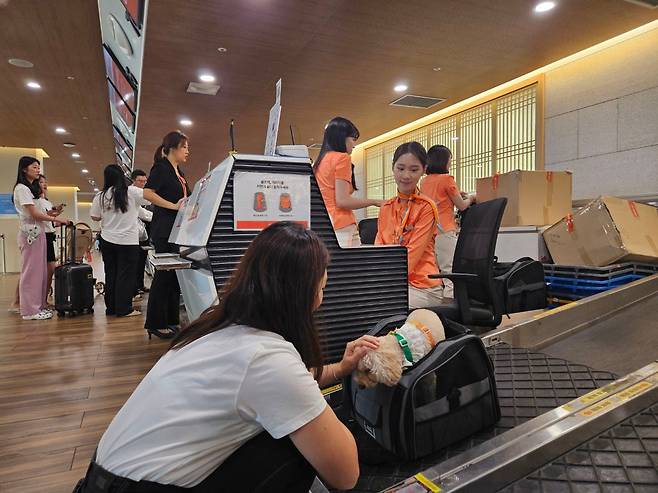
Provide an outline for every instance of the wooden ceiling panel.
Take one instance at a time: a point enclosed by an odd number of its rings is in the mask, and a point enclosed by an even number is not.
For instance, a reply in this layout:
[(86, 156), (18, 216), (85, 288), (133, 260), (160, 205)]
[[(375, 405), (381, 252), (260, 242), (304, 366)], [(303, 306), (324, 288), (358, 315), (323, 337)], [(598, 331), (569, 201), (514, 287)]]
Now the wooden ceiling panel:
[[(658, 12), (620, 0), (560, 0), (556, 9), (543, 16), (533, 15), (533, 0), (410, 0), (403, 2), (372, 0), (151, 0), (149, 4), (136, 150), (135, 166), (147, 169), (164, 133), (179, 127), (179, 118), (188, 116), (195, 124), (182, 130), (190, 136), (191, 155), (187, 174), (195, 180), (207, 169), (208, 162), (220, 162), (229, 150), (228, 123), (235, 117), (237, 149), (244, 152), (262, 152), (269, 110), (274, 100), (274, 82), (283, 78), (283, 106), (279, 142), (290, 143), (288, 125), (293, 125), (298, 143), (308, 144), (321, 140), (324, 123), (336, 114), (351, 118), (361, 130), (362, 140), (372, 137), (590, 46), (658, 18)], [(56, 182), (90, 188), (61, 142), (72, 139), (95, 178), (100, 179), (102, 166), (113, 159), (110, 118), (104, 77), (97, 8), (95, 0), (69, 0), (64, 3), (41, 0), (10, 0), (0, 11), (0, 63), (13, 56), (34, 61), (35, 69), (24, 70), (5, 65), (8, 76), (0, 79), (0, 145), (43, 147), (51, 155), (49, 175), (56, 171)], [(449, 98), (443, 105), (427, 110), (391, 107), (388, 103), (398, 96), (391, 88), (400, 80), (409, 84), (409, 93)], [(197, 81), (201, 69), (213, 72), (222, 88), (215, 97), (185, 93), (189, 81)], [(45, 86), (39, 94), (25, 90), (23, 80), (31, 75)], [(62, 137), (54, 134), (54, 125), (64, 125), (72, 134)], [(225, 54), (217, 52), (219, 46), (229, 48)], [(65, 80), (66, 75), (75, 75), (75, 81)]]

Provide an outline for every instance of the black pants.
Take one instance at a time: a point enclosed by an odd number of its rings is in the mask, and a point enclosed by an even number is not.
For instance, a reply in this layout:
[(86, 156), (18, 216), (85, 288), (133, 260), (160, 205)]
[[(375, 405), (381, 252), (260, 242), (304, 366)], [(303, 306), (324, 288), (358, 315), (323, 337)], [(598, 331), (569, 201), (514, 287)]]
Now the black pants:
[[(152, 329), (161, 330), (166, 328), (171, 325), (179, 325), (180, 297), (180, 289), (175, 271), (164, 271), (156, 270), (154, 275), (149, 294), (146, 319), (145, 324), (145, 329)], [(155, 253), (170, 253), (177, 252), (176, 248), (173, 244), (169, 244), (165, 238), (153, 238), (152, 241), (155, 248)]]
[(135, 293), (136, 295), (138, 290), (143, 290), (145, 286), (144, 285), (144, 279), (145, 269), (148, 252), (140, 246), (139, 249), (138, 261), (136, 270)]
[(275, 440), (267, 433), (263, 432), (246, 443), (197, 486), (190, 488), (186, 488), (143, 481), (137, 482), (114, 476), (93, 463), (87, 472), (85, 483), (73, 493), (258, 493), (308, 493), (316, 473), (312, 467), (299, 452), (288, 437)]
[(105, 277), (105, 292), (104, 296), (106, 307), (106, 315), (124, 316), (132, 312), (132, 299), (134, 290), (135, 274), (139, 252), (139, 245), (121, 245), (112, 243), (102, 239), (101, 244), (101, 251), (104, 263)]

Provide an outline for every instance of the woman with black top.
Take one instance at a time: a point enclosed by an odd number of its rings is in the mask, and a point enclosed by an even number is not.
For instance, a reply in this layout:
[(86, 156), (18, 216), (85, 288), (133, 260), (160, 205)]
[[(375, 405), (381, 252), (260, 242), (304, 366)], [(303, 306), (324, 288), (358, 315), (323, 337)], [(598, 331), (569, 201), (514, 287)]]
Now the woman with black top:
[[(168, 241), (179, 208), (190, 193), (190, 189), (179, 166), (186, 161), (189, 153), (187, 136), (179, 131), (173, 131), (166, 135), (154, 154), (154, 163), (144, 189), (144, 198), (153, 204), (154, 210), (151, 226), (151, 240), (157, 253), (175, 252), (175, 248)], [(148, 302), (145, 326), (150, 338), (152, 334), (162, 338), (173, 338), (179, 330), (179, 308), (180, 290), (175, 271), (156, 271), (151, 286)]]

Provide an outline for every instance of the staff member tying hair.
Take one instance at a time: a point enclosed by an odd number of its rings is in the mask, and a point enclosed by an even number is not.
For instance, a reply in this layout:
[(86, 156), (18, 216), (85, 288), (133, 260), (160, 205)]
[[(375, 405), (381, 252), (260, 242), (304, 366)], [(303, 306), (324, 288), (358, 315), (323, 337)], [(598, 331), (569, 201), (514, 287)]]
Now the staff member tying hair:
[(357, 189), (350, 156), (360, 132), (351, 121), (341, 117), (337, 117), (332, 119), (325, 128), (323, 143), (319, 154), (314, 166), (314, 172), (335, 232), (338, 243), (341, 247), (357, 246), (361, 245), (355, 216), (353, 210), (371, 206), (380, 206), (383, 201), (375, 199), (361, 199), (352, 196)]
[[(441, 273), (452, 273), (452, 263), (457, 241), (457, 226), (455, 220), (454, 208), (457, 207), (461, 212), (476, 202), (475, 195), (470, 196), (461, 193), (453, 177), (448, 174), (452, 158), (451, 150), (442, 145), (434, 145), (428, 151), (428, 164), (427, 171), (428, 175), (421, 184), (421, 192), (434, 200), (437, 205), (439, 216), (438, 234), (435, 240), (435, 254)], [(454, 293), (452, 281), (444, 280), (444, 297), (452, 298)]]
[(316, 473), (334, 488), (349, 489), (356, 483), (359, 473), (355, 439), (326, 403), (319, 389), (351, 373), (368, 350), (378, 347), (378, 339), (366, 335), (348, 344), (341, 363), (324, 366), (313, 314), (322, 301), (329, 258), (327, 249), (315, 233), (289, 221), (271, 225), (254, 239), (222, 293), (220, 304), (209, 309), (176, 337), (171, 348), (148, 373), (113, 420), (100, 441), (95, 461), (90, 465), (81, 493), (120, 491), (124, 493), (194, 492), (233, 493), (264, 492), (307, 493)]
[(438, 213), (433, 201), (419, 192), (417, 186), (426, 169), (427, 155), (422, 145), (417, 142), (409, 142), (401, 145), (396, 149), (393, 159), (393, 173), (398, 192), (397, 196), (387, 201), (382, 205), (378, 220), (378, 231), (375, 244), (406, 246), (408, 254), (409, 309), (415, 309), (436, 306), (442, 302), (442, 284), (440, 280), (429, 279), (427, 275), (439, 272), (434, 253), (434, 239), (437, 231)]

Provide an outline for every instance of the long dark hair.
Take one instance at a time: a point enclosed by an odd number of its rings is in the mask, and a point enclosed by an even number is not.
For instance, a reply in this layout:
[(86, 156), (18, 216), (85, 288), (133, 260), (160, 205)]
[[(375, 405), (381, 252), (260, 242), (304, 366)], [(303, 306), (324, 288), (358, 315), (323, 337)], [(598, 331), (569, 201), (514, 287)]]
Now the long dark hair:
[[(28, 187), (32, 193), (33, 198), (37, 199), (40, 195), (40, 187), (38, 182), (38, 178), (30, 183), (26, 175), (26, 169), (32, 164), (36, 162), (40, 165), (40, 161), (34, 157), (28, 156), (22, 156), (19, 160), (17, 175), (17, 179), (14, 188), (18, 185), (22, 184)], [(12, 203), (13, 201), (13, 195), (12, 197)]]
[(225, 328), (233, 324), (241, 324), (279, 334), (296, 348), (308, 369), (316, 369), (316, 379), (320, 378), (323, 362), (314, 315), (315, 304), (318, 291), (329, 261), (329, 254), (324, 244), (314, 232), (292, 222), (278, 222), (265, 229), (253, 240), (239, 263), (235, 272), (224, 287), (219, 304), (209, 308), (198, 318), (176, 336), (171, 345), (171, 349), (179, 349), (204, 336)]
[(409, 153), (416, 157), (424, 167), (427, 167), (428, 157), (424, 147), (419, 143), (415, 141), (403, 143), (395, 150), (392, 162), (392, 166), (394, 166), (397, 160), (403, 155)]
[(108, 202), (112, 202), (115, 210), (124, 213), (128, 210), (128, 186), (124, 175), (120, 167), (115, 164), (110, 164), (105, 167), (104, 172), (104, 181), (103, 190), (101, 193), (101, 203), (103, 208), (105, 208), (106, 195), (109, 189), (112, 188), (112, 194)]
[(43, 193), (43, 197), (47, 200), (47, 198), (43, 189), (40, 183), (41, 179), (42, 179), (47, 182), (47, 179), (45, 175), (41, 174), (40, 174), (37, 179), (36, 182), (38, 185), (39, 191), (39, 195), (40, 197)]
[(450, 149), (443, 145), (434, 145), (427, 150), (428, 161), (427, 174), (446, 174), (449, 172), (448, 165), (452, 157), (452, 153)]
[[(357, 140), (360, 135), (359, 131), (355, 125), (348, 119), (341, 117), (335, 117), (325, 126), (323, 141), (320, 152), (313, 166), (316, 173), (326, 153), (333, 151), (347, 153), (346, 140), (349, 136)], [(358, 190), (355, 180), (353, 171), (352, 173), (352, 186), (354, 190)]]

